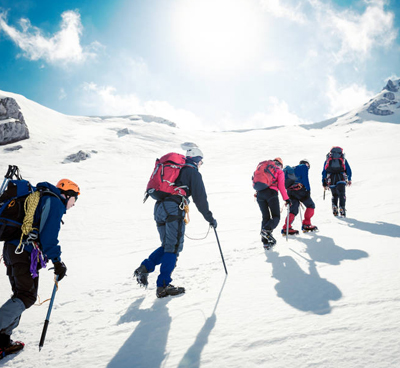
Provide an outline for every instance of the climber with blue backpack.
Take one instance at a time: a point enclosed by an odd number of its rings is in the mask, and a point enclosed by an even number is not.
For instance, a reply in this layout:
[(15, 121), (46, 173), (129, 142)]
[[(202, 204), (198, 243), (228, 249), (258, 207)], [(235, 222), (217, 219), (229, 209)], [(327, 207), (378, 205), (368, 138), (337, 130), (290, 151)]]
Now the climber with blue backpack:
[(189, 198), (191, 196), (197, 208), (207, 222), (215, 229), (218, 224), (209, 208), (205, 187), (199, 169), (203, 163), (203, 153), (198, 147), (191, 147), (186, 151), (186, 156), (176, 153), (170, 153), (156, 160), (156, 164), (146, 189), (145, 201), (149, 196), (156, 200), (154, 208), (154, 217), (162, 245), (149, 255), (134, 272), (134, 276), (140, 286), (148, 287), (148, 274), (154, 271), (156, 266), (160, 264), (160, 273), (157, 279), (156, 297), (161, 298), (185, 293), (185, 287), (176, 287), (171, 284), (171, 275), (176, 265), (179, 254), (183, 248), (186, 221), (185, 216), (188, 210)]
[(300, 232), (292, 228), (292, 224), (299, 211), (301, 204), (303, 204), (306, 208), (302, 222), (302, 232), (317, 231), (317, 227), (311, 224), (311, 219), (314, 214), (315, 205), (311, 197), (311, 190), (308, 175), (310, 164), (307, 159), (302, 159), (296, 167), (286, 166), (283, 170), (285, 174), (285, 185), (289, 197), (291, 201), (290, 211), (281, 231), (282, 235), (296, 235)]
[(54, 266), (54, 272), (59, 281), (65, 276), (67, 268), (61, 260), (61, 249), (58, 243), (58, 236), (63, 216), (67, 210), (74, 206), (80, 192), (78, 185), (67, 179), (62, 179), (55, 186), (47, 182), (38, 183), (35, 187), (18, 175), (12, 180), (12, 175), (17, 173), (16, 169), (10, 173), (10, 169), (16, 166), (10, 166), (0, 193), (0, 240), (4, 242), (3, 257), (13, 294), (0, 308), (0, 359), (9, 354), (16, 353), (24, 348), (24, 343), (11, 340), (11, 335), (14, 329), (18, 326), (22, 313), (36, 302), (38, 290), (39, 269), (46, 267), (47, 260), (51, 260)]
[(349, 164), (341, 147), (333, 146), (326, 156), (326, 160), (324, 163), (322, 174), (322, 184), (324, 188), (324, 191), (329, 189), (332, 194), (332, 211), (334, 216), (346, 217), (346, 186), (350, 186), (352, 183), (352, 172)]

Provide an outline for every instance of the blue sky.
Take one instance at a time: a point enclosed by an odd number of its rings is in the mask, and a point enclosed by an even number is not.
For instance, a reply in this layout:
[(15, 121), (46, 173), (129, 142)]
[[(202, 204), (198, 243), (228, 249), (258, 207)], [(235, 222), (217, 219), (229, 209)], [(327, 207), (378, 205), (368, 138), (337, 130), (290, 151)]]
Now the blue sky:
[(220, 129), (263, 127), (271, 125), (316, 122), (338, 115), (361, 105), (381, 90), (388, 78), (400, 78), (400, 3), (394, 0), (323, 1), (319, 0), (130, 0), (40, 1), (0, 0), (0, 90), (17, 93), (55, 110), (69, 115), (110, 115), (149, 114), (161, 116), (186, 126)]

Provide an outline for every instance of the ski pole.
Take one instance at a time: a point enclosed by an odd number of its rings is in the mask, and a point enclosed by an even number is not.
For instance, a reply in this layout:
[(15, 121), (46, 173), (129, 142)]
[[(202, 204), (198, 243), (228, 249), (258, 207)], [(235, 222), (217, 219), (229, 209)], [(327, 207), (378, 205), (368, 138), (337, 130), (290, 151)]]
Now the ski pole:
[(302, 205), (300, 202), (299, 207), (299, 211), (300, 215), (301, 223), (303, 223), (302, 213), (301, 208), (302, 210)]
[(289, 225), (289, 220), (290, 208), (288, 205), (287, 209), (287, 213), (286, 226), (287, 224), (286, 229), (286, 241), (288, 241)]
[(221, 256), (225, 271), (226, 275), (228, 274), (224, 259), (222, 251), (218, 237), (215, 227), (213, 227), (216, 237), (220, 252)]
[(50, 316), (52, 309), (55, 297), (56, 292), (58, 288), (58, 283), (57, 285), (58, 277), (57, 275), (55, 281), (55, 282), (48, 310), (45, 322), (44, 323), (39, 345), (39, 352), (40, 352), (42, 347), (43, 347), (47, 331), (48, 326), (49, 324)]
[(325, 199), (326, 188), (324, 186), (323, 199), (324, 201)]

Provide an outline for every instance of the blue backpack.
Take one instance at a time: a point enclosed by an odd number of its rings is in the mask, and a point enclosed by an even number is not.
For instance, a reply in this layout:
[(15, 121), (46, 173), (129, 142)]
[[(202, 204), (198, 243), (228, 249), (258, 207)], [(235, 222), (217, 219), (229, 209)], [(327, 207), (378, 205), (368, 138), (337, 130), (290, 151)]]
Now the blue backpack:
[[(21, 227), (25, 216), (25, 211), (24, 207), (25, 201), (28, 195), (36, 191), (36, 188), (31, 185), (29, 181), (25, 180), (20, 176), (18, 168), (10, 165), (0, 190), (0, 241), (6, 241), (20, 238), (22, 233)], [(14, 175), (16, 179), (12, 179)]]
[(296, 184), (297, 182), (298, 184), (298, 179), (296, 175), (295, 174), (295, 167), (287, 166), (283, 169), (283, 171), (285, 175), (285, 188), (287, 189)]

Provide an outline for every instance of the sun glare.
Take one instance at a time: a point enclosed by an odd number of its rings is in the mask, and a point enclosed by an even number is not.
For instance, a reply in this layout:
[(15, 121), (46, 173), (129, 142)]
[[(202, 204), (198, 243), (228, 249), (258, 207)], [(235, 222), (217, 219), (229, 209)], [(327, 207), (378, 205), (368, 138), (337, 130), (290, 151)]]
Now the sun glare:
[(196, 68), (206, 73), (213, 72), (234, 72), (245, 68), (256, 55), (260, 47), (261, 23), (257, 13), (257, 8), (252, 0), (182, 0), (179, 4), (174, 21), (175, 27), (174, 31), (178, 49), (184, 63), (190, 68)]

